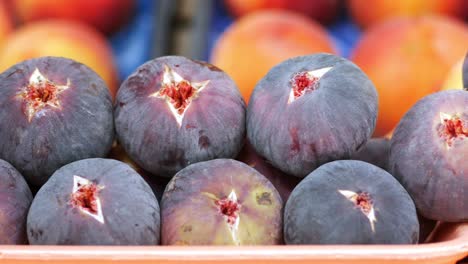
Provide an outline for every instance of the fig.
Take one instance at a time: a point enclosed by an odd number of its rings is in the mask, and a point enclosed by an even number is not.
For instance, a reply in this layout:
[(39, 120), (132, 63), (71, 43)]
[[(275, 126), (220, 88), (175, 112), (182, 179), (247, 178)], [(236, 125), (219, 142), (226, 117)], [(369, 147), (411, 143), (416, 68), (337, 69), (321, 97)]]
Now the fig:
[(178, 56), (167, 56), (152, 60), (139, 67), (135, 72), (124, 81), (118, 93), (115, 106), (115, 124), (119, 141), (132, 160), (144, 169), (152, 174), (159, 176), (172, 177), (176, 172), (193, 163), (219, 158), (234, 158), (242, 147), (245, 134), (245, 104), (235, 84), (229, 76), (214, 66), (207, 63)]
[(322, 53), (308, 56), (296, 57), (285, 61), (271, 69), (268, 73), (256, 86), (247, 109), (247, 137), (259, 155), (264, 157), (276, 167), (287, 174), (303, 178), (309, 173), (322, 164), (339, 159), (346, 159), (368, 140), (372, 134), (375, 126), (377, 114), (377, 93), (372, 83), (358, 67), (346, 59), (330, 54)]
[(27, 244), (26, 227), (26, 220), (28, 211), (33, 198), (32, 193), (22, 175), (10, 164), (4, 160), (0, 160), (0, 244)]
[(279, 194), (272, 184), (265, 177), (249, 166), (241, 162), (229, 159), (216, 159), (190, 165), (177, 173), (168, 184), (163, 195), (161, 203), (161, 240), (163, 245), (273, 245), (282, 243), (282, 213), (283, 203)]
[(391, 141), (389, 163), (391, 172), (409, 192), (422, 216), (434, 220), (450, 222), (468, 221), (468, 207), (466, 191), (468, 187), (468, 92), (463, 90), (446, 90), (429, 95), (418, 101), (403, 117), (397, 127)]
[(339, 160), (323, 165), (308, 175), (293, 191), (285, 206), (284, 221), (284, 237), (286, 244), (410, 244), (417, 243), (419, 238), (419, 225), (415, 206), (410, 196), (394, 177), (381, 168), (365, 162), (353, 160)]
[(55, 171), (64, 165), (80, 159), (99, 157), (104, 157), (111, 148), (114, 134), (112, 100), (109, 91), (104, 82), (96, 73), (86, 66), (70, 59), (55, 57), (42, 57), (24, 61), (11, 67), (0, 75), (0, 142), (0, 158), (9, 162), (24, 176), (30, 185), (41, 187)]
[(55, 172), (52, 176), (39, 191), (33, 201), (27, 219), (27, 233), (30, 244), (36, 245), (159, 245), (160, 231), (160, 215), (159, 204), (150, 187), (136, 171), (126, 164), (116, 160), (94, 158), (77, 161), (64, 166)]

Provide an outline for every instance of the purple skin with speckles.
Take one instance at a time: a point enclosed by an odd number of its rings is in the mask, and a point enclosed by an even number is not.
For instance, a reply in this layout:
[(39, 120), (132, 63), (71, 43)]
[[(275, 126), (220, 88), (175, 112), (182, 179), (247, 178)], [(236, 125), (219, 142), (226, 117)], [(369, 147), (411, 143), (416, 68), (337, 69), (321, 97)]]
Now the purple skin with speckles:
[(12, 165), (5, 161), (0, 160), (0, 244), (27, 244), (26, 227), (26, 220), (28, 211), (33, 198), (32, 194), (26, 182), (23, 177)]
[[(353, 160), (341, 160), (328, 163), (315, 170), (302, 180), (291, 194), (285, 206), (284, 219), (284, 236), (286, 244), (414, 244), (418, 242), (419, 234), (419, 226), (416, 208), (410, 196), (392, 175), (378, 167), (365, 162)], [(361, 209), (358, 203), (352, 201), (352, 193), (364, 193), (368, 195), (367, 203), (373, 209), (366, 212)]]
[[(413, 198), (420, 214), (429, 219), (448, 222), (462, 222), (468, 220), (468, 204), (467, 200), (468, 180), (468, 92), (461, 90), (448, 90), (429, 95), (418, 101), (405, 115), (400, 121), (392, 137), (389, 161), (389, 169), (391, 173), (405, 188)], [(458, 136), (453, 128), (448, 131), (445, 121), (446, 117), (457, 117), (463, 126), (457, 128)]]
[[(117, 160), (95, 158), (77, 161), (64, 166), (55, 172), (46, 184), (39, 190), (32, 203), (27, 220), (27, 233), (30, 244), (35, 245), (158, 245), (160, 236), (160, 211), (158, 202), (150, 187), (138, 173), (128, 165)], [(98, 191), (95, 197), (99, 199), (101, 207), (97, 207), (95, 215), (99, 215), (103, 217), (94, 217), (73, 202), (74, 187), (77, 176), (90, 182), (96, 184)]]
[[(247, 132), (248, 138), (257, 152), (268, 160), (277, 168), (288, 174), (303, 178), (310, 172), (322, 164), (334, 160), (347, 158), (369, 139), (373, 132), (376, 122), (378, 101), (376, 90), (372, 83), (362, 71), (353, 63), (343, 58), (334, 55), (322, 54), (298, 57), (287, 60), (272, 68), (268, 73), (257, 85), (254, 90), (247, 109)], [(291, 102), (291, 90), (294, 84), (293, 78), (297, 73), (314, 71), (331, 67), (315, 84), (315, 88)]]
[[(239, 152), (242, 147), (245, 134), (245, 104), (233, 80), (226, 74), (212, 65), (178, 56), (168, 56), (152, 60), (139, 67), (122, 85), (118, 92), (115, 105), (115, 124), (119, 141), (132, 159), (141, 167), (154, 175), (172, 177), (176, 172), (193, 163), (219, 158), (234, 158)], [(203, 87), (192, 98), (181, 119), (177, 119), (176, 115), (171, 110), (169, 97), (157, 96), (164, 86), (164, 77), (168, 70), (191, 83), (197, 83)]]
[[(70, 59), (54, 57), (42, 57), (22, 62), (11, 67), (0, 75), (0, 158), (6, 160), (19, 170), (30, 184), (38, 187), (42, 186), (57, 169), (64, 165), (77, 160), (94, 157), (104, 157), (111, 148), (114, 135), (112, 101), (109, 91), (104, 82), (96, 73), (86, 66)], [(36, 69), (48, 80), (58, 85), (68, 87), (57, 95), (57, 104), (53, 106), (47, 105), (32, 115), (28, 117), (28, 101), (20, 96), (21, 92), (30, 84), (30, 79)]]

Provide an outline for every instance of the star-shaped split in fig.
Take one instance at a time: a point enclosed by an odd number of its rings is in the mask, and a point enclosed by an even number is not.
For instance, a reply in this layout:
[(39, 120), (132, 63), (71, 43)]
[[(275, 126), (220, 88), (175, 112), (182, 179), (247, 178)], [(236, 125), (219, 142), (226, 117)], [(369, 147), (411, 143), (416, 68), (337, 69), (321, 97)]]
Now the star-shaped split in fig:
[(459, 114), (453, 114), (453, 115), (443, 112), (439, 112), (440, 121), (440, 125), (438, 129), (439, 136), (445, 140), (446, 148), (448, 149), (453, 146), (453, 142), (457, 139), (463, 139), (468, 137), (468, 127), (467, 123), (463, 121)]
[(164, 70), (162, 82), (161, 87), (158, 91), (149, 96), (159, 98), (165, 100), (166, 103), (174, 117), (179, 127), (180, 127), (185, 114), (191, 103), (208, 84), (210, 82), (209, 80), (198, 82), (191, 82), (185, 79), (172, 69), (166, 65), (164, 65)]
[(30, 123), (32, 119), (38, 112), (47, 107), (60, 108), (60, 101), (58, 95), (70, 87), (70, 81), (71, 80), (67, 79), (67, 84), (63, 85), (59, 85), (49, 80), (36, 68), (30, 77), (29, 82), (26, 86), (22, 88), (16, 96), (24, 101), (24, 113), (27, 117)]
[(73, 185), (71, 197), (70, 201), (72, 206), (76, 207), (83, 213), (93, 218), (104, 225), (104, 218), (100, 199), (98, 194), (104, 187), (97, 184), (81, 176), (73, 175)]
[(213, 194), (204, 192), (202, 194), (206, 195), (209, 198), (213, 200), (218, 212), (225, 220), (228, 226), (233, 242), (237, 245), (241, 245), (241, 241), (239, 237), (238, 238), (240, 219), (240, 213), (242, 206), (239, 201), (237, 197), (236, 193), (234, 189), (232, 189), (228, 196), (220, 199)]
[(353, 191), (347, 190), (338, 190), (338, 192), (360, 209), (362, 212), (367, 218), (371, 227), (372, 232), (375, 232), (375, 222), (377, 222), (377, 220), (375, 214), (374, 207), (370, 196), (366, 193), (357, 193)]
[(310, 71), (305, 71), (297, 73), (293, 76), (290, 82), (291, 84), (290, 95), (289, 93), (288, 104), (293, 102), (305, 94), (310, 92), (316, 90), (318, 86), (318, 83), (323, 76), (330, 70), (334, 67), (325, 67)]

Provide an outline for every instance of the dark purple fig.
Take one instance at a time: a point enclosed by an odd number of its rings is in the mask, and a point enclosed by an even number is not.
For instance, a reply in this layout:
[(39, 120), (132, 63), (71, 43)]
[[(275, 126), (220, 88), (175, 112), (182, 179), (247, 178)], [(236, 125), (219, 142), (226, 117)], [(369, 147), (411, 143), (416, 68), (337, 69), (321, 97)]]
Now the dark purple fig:
[(418, 242), (419, 234), (419, 225), (415, 206), (410, 196), (394, 177), (381, 168), (365, 162), (353, 160), (340, 160), (323, 165), (308, 175), (293, 191), (285, 206), (284, 223), (284, 236), (286, 244), (409, 244)]
[(150, 187), (136, 171), (126, 164), (115, 160), (95, 158), (77, 161), (69, 164), (56, 171), (43, 187), (39, 191), (33, 201), (27, 219), (27, 233), (30, 244), (38, 245), (159, 245), (160, 229), (160, 215), (158, 203)]
[(176, 56), (168, 56), (152, 60), (139, 67), (122, 85), (117, 96), (115, 110), (115, 121), (117, 134), (120, 142), (130, 157), (141, 167), (151, 173), (160, 176), (172, 177), (175, 173), (190, 164), (217, 158), (234, 158), (241, 149), (245, 133), (245, 104), (235, 84), (230, 77), (219, 69), (207, 63)]
[(247, 134), (249, 140), (259, 154), (267, 159), (276, 167), (286, 173), (302, 178), (322, 164), (339, 159), (346, 159), (368, 140), (372, 134), (375, 126), (377, 114), (377, 93), (372, 83), (364, 73), (353, 63), (343, 58), (333, 55), (324, 53), (307, 56), (298, 57), (287, 60), (272, 68), (264, 78), (257, 84), (250, 99), (247, 112)]
[(26, 182), (23, 177), (12, 165), (5, 161), (0, 160), (0, 244), (27, 244), (26, 227), (26, 220), (28, 211), (33, 198), (32, 194)]
[(85, 65), (69, 59), (54, 57), (43, 57), (25, 61), (11, 67), (0, 75), (0, 158), (9, 162), (22, 173), (29, 183), (36, 186), (40, 186), (46, 182), (53, 172), (62, 166), (77, 160), (93, 157), (104, 157), (111, 147), (114, 135), (112, 105), (112, 101), (109, 91), (104, 82), (98, 75)]
[(422, 216), (434, 220), (451, 222), (468, 220), (468, 199), (467, 195), (468, 181), (468, 92), (461, 90), (448, 90), (429, 95), (421, 99), (407, 112), (398, 125), (392, 137), (389, 162), (391, 172), (409, 192)]

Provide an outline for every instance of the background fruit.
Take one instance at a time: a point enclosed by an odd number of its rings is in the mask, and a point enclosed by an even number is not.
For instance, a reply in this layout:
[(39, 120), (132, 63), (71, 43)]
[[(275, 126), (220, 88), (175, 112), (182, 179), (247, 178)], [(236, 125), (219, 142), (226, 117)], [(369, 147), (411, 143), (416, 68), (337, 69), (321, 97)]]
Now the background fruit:
[(163, 195), (161, 206), (162, 230), (162, 245), (272, 245), (282, 243), (282, 213), (283, 203), (278, 193), (274, 187), (267, 179), (252, 168), (238, 161), (226, 159), (217, 159), (193, 164), (178, 172), (169, 183)]
[(450, 90), (436, 93), (425, 97), (419, 101), (407, 112), (398, 125), (392, 138), (389, 162), (391, 174), (395, 176), (411, 195), (420, 213), (425, 217), (433, 220), (446, 221), (466, 221), (468, 217), (468, 211), (465, 192), (468, 188), (468, 164), (466, 160), (468, 153), (468, 92), (460, 90)]
[(468, 39), (468, 29), (466, 25), (458, 21), (447, 18), (431, 16), (416, 18), (404, 18), (396, 19), (372, 28), (361, 39), (353, 52), (352, 59), (369, 77), (375, 85), (379, 94), (379, 113), (375, 136), (383, 136), (395, 127), (398, 122), (407, 110), (422, 97), (433, 92), (440, 90), (444, 79), (451, 67), (466, 54)]
[(309, 173), (320, 165), (334, 160), (347, 158), (369, 139), (373, 131), (377, 114), (377, 93), (372, 83), (367, 77), (354, 63), (337, 56), (324, 53), (293, 58), (281, 63), (270, 70), (266, 76), (255, 87), (247, 112), (247, 136), (257, 153), (264, 157), (277, 168), (288, 174), (303, 178)]
[(6, 4), (4, 1), (0, 1), (0, 48), (3, 46), (6, 40), (8, 35), (13, 31), (13, 22)]
[(293, 191), (285, 206), (284, 221), (284, 234), (286, 244), (409, 244), (418, 242), (419, 225), (415, 206), (411, 198), (402, 186), (387, 172), (373, 165), (360, 161), (342, 160), (328, 163), (320, 167), (307, 176)]
[(34, 199), (29, 212), (27, 221), (28, 239), (32, 245), (51, 245), (159, 245), (160, 220), (159, 205), (151, 189), (141, 177), (129, 166), (119, 161), (107, 159), (86, 159), (68, 164), (55, 172), (50, 179), (39, 191)]
[[(117, 74), (113, 59), (111, 48), (104, 37), (93, 29), (85, 25), (69, 21), (59, 20), (49, 20), (46, 21), (27, 24), (13, 33), (5, 44), (4, 48), (0, 50), (0, 71), (3, 71), (15, 64), (28, 59), (46, 56), (66, 57), (82, 63), (88, 66), (98, 73), (107, 84), (113, 97), (114, 97), (117, 89)], [(62, 2), (67, 3), (68, 1)]]
[(267, 10), (253, 13), (245, 16), (233, 23), (219, 38), (211, 54), (211, 62), (222, 69), (231, 76), (239, 87), (244, 100), (248, 102), (251, 94), (257, 82), (275, 65), (289, 58), (301, 55), (306, 55), (318, 52), (334, 52), (332, 41), (323, 28), (306, 17), (291, 12), (276, 10)]
[(271, 9), (283, 9), (292, 11), (306, 15), (313, 19), (323, 23), (330, 23), (335, 19), (338, 13), (341, 2), (341, 0), (315, 0), (313, 1), (303, 0), (235, 0), (226, 0), (225, 2), (231, 14), (238, 16), (242, 16), (258, 10)]
[(389, 0), (375, 0), (371, 1), (361, 0), (348, 0), (348, 6), (353, 19), (362, 27), (367, 27), (372, 26), (395, 17), (416, 17), (424, 15), (433, 14), (447, 15), (464, 19), (468, 15), (468, 11), (464, 9), (467, 7), (464, 0), (411, 0), (407, 1), (403, 0), (399, 1)]
[(27, 244), (26, 227), (26, 219), (29, 208), (33, 198), (30, 190), (26, 182), (20, 173), (10, 164), (3, 160), (0, 160), (0, 244)]
[(236, 86), (230, 77), (219, 69), (210, 64), (177, 56), (167, 56), (152, 60), (139, 67), (122, 85), (119, 91), (115, 107), (115, 118), (116, 130), (119, 141), (133, 160), (144, 169), (157, 176), (171, 177), (178, 171), (192, 163), (218, 158), (234, 158), (239, 152), (242, 146), (245, 135), (245, 104)]
[(31, 185), (42, 186), (56, 169), (73, 161), (91, 157), (104, 157), (111, 148), (114, 134), (111, 96), (103, 80), (89, 68), (80, 63), (69, 59), (53, 57), (40, 57), (42, 58), (28, 60), (13, 66), (0, 75), (0, 158), (7, 161), (17, 168)]
[(453, 65), (446, 77), (444, 82), (442, 86), (442, 90), (463, 89), (463, 81), (462, 70), (464, 58), (458, 61), (455, 65)]
[(71, 0), (64, 1), (46, 0), (11, 0), (12, 6), (16, 14), (22, 21), (27, 22), (38, 20), (43, 20), (53, 18), (65, 19), (83, 22), (105, 33), (112, 33), (118, 29), (127, 22), (133, 13), (133, 9), (135, 5), (135, 1), (131, 0)]

